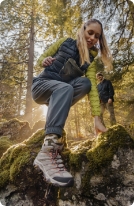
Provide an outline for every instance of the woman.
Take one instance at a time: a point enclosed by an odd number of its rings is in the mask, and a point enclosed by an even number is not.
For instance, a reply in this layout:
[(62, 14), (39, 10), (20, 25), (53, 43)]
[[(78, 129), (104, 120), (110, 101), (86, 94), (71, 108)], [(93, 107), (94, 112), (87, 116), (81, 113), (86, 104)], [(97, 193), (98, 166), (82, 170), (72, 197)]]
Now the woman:
[[(59, 186), (73, 186), (73, 178), (71, 174), (65, 170), (60, 155), (57, 155), (57, 151), (61, 151), (63, 147), (62, 131), (64, 127), (70, 108), (70, 107), (87, 94), (88, 94), (90, 102), (92, 115), (94, 118), (94, 123), (96, 132), (104, 132), (107, 130), (102, 124), (99, 118), (100, 114), (100, 106), (98, 94), (96, 84), (96, 60), (94, 59), (97, 55), (98, 51), (95, 46), (98, 43), (100, 46), (100, 50), (101, 58), (105, 66), (109, 67), (111, 65), (112, 59), (110, 52), (107, 45), (103, 31), (102, 25), (99, 21), (95, 19), (91, 19), (82, 25), (78, 32), (76, 40), (69, 38), (64, 38), (60, 39), (49, 48), (39, 59), (38, 63), (45, 68), (43, 72), (38, 76), (34, 78), (32, 88), (32, 95), (35, 102), (39, 104), (44, 104), (48, 105), (48, 111), (46, 121), (45, 132), (45, 136), (44, 143), (34, 162), (34, 165), (39, 167), (42, 171), (46, 179), (46, 181)], [(84, 73), (86, 77), (83, 77)]]

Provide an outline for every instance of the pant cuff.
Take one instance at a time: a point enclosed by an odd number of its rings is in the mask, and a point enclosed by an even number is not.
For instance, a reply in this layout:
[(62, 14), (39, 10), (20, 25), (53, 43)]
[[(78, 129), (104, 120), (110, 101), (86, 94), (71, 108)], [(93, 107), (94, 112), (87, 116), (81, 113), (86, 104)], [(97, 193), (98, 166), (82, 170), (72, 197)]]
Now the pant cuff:
[(52, 134), (57, 134), (60, 138), (62, 135), (62, 128), (56, 127), (49, 127), (45, 129), (45, 135)]

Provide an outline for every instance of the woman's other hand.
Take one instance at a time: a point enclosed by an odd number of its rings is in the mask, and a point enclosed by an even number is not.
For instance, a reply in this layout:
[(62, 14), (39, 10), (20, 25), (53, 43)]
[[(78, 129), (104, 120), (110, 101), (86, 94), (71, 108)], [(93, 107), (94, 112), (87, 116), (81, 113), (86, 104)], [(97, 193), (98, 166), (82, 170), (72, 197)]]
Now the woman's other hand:
[(96, 135), (97, 135), (101, 132), (105, 132), (109, 129), (105, 128), (105, 127), (101, 122), (100, 118), (97, 116), (95, 116), (94, 119), (94, 124)]
[(53, 62), (53, 61), (56, 59), (51, 57), (51, 56), (49, 56), (45, 58), (42, 63), (42, 66), (47, 67), (45, 66), (50, 66)]
[(109, 104), (112, 103), (112, 99), (108, 99), (108, 102)]

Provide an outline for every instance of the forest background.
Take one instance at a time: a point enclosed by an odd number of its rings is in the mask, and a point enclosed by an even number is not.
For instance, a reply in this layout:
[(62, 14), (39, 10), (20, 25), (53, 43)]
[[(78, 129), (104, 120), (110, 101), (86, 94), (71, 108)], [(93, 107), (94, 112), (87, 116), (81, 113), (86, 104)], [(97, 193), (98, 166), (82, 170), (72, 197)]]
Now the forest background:
[[(81, 25), (81, 23), (91, 18), (98, 18), (102, 23), (104, 28), (104, 32), (106, 36), (114, 59), (113, 66), (113, 71), (109, 72), (104, 72), (106, 78), (111, 80), (114, 86), (115, 92), (115, 112), (117, 123), (129, 128), (130, 132), (134, 132), (134, 3), (129, 0), (89, 0), (7, 0), (3, 0), (0, 5), (0, 89), (0, 121), (5, 121), (16, 118), (22, 121), (29, 121), (31, 128), (37, 122), (39, 121), (40, 126), (44, 125), (46, 116), (47, 108), (45, 105), (38, 105), (32, 100), (31, 93), (31, 86), (33, 77), (39, 74), (43, 68), (38, 67), (37, 60), (42, 53), (44, 51), (55, 41), (62, 37), (67, 36), (75, 38), (77, 30)], [(85, 97), (75, 105), (71, 109), (65, 126), (68, 136), (73, 139), (87, 137), (92, 137), (94, 133), (93, 124), (93, 120), (91, 116), (89, 103), (87, 97)], [(107, 112), (105, 114), (105, 122), (107, 127), (109, 127), (109, 116)], [(99, 70), (103, 70), (102, 64), (98, 61), (98, 66)]]

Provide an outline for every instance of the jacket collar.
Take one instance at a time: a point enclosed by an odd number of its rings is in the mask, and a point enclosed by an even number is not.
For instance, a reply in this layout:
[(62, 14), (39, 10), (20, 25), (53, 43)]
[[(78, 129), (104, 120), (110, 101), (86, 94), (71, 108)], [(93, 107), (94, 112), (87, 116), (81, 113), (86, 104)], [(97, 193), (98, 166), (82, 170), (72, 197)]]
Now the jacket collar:
[(90, 51), (91, 55), (95, 58), (98, 54), (98, 51), (96, 51), (92, 49)]

